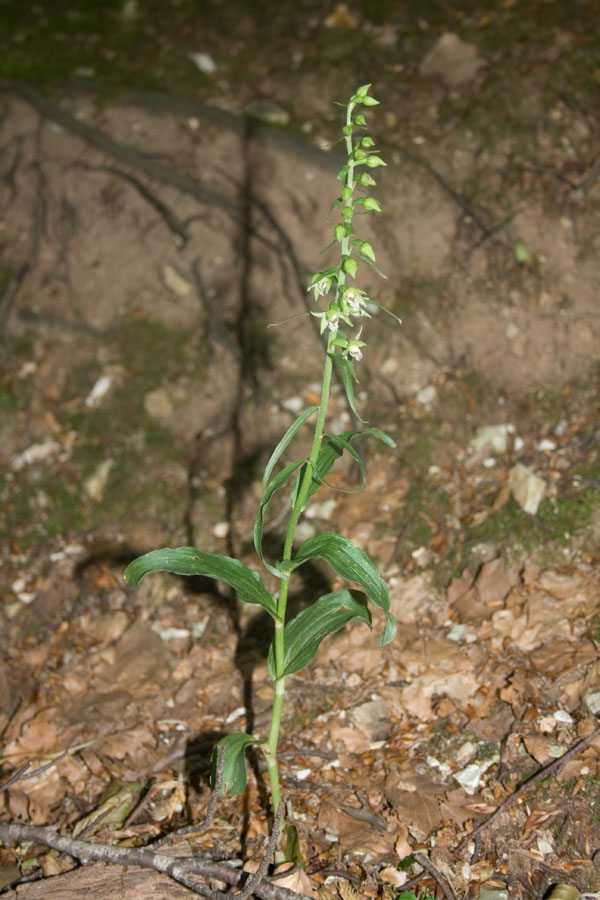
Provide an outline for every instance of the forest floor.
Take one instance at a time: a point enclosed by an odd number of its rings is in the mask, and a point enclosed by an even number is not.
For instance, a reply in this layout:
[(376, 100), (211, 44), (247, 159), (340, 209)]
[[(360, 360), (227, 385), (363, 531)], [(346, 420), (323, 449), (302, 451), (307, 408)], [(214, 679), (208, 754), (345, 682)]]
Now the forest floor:
[[(328, 209), (338, 192), (340, 107), (359, 84), (370, 82), (381, 105), (365, 112), (387, 165), (375, 190), (384, 210), (364, 229), (387, 280), (371, 275), (360, 284), (404, 320), (397, 328), (379, 312), (368, 322), (356, 402), (363, 418), (393, 435), (396, 450), (365, 443), (368, 485), (362, 493), (318, 491), (302, 525), (303, 539), (323, 529), (344, 533), (376, 560), (388, 583), (399, 636), (381, 652), (371, 631), (354, 624), (324, 644), (308, 669), (289, 678), (281, 741), (282, 780), (305, 866), (287, 886), (322, 900), (396, 897), (407, 889), (423, 897), (540, 900), (554, 884), (567, 883), (583, 893), (600, 891), (600, 592), (599, 315), (600, 37), (596, 4), (504, 1), (481, 11), (476, 3), (263, 3), (136, 3), (48, 2), (19, 17), (20, 2), (0, 4), (0, 673), (0, 838), (0, 894), (13, 898), (192, 896), (188, 888), (153, 870), (79, 863), (34, 832), (4, 830), (50, 825), (64, 837), (134, 849), (206, 816), (210, 755), (217, 740), (232, 730), (266, 735), (273, 692), (265, 664), (270, 636), (266, 621), (217, 584), (155, 574), (132, 593), (122, 579), (126, 564), (147, 549), (188, 544), (237, 557), (259, 569), (251, 542), (264, 464), (299, 410), (317, 402), (323, 347), (310, 317), (268, 326), (313, 308), (306, 289), (337, 219)], [(218, 803), (211, 828), (172, 843), (178, 856), (251, 864), (262, 858), (269, 824), (264, 766), (252, 758), (247, 793)], [(325, 568), (303, 568), (292, 598), (296, 607), (342, 584)], [(335, 384), (328, 428), (351, 428), (344, 391)], [(286, 511), (274, 498), (267, 536), (275, 558)], [(357, 487), (353, 466), (341, 464), (331, 475), (340, 487)]]

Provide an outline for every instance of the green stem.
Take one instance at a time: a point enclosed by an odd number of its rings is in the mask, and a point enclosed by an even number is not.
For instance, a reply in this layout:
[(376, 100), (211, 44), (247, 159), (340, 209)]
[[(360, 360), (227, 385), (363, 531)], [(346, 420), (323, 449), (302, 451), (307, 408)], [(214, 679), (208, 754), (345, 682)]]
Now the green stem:
[[(270, 787), (274, 812), (278, 808), (281, 798), (277, 757), (277, 750), (285, 689), (284, 662), (284, 629), (289, 587), (290, 576), (282, 578), (277, 605), (277, 617), (275, 625), (274, 648), (275, 688), (270, 731), (268, 741), (264, 749), (267, 762)], [(333, 361), (333, 352), (332, 341), (335, 337), (335, 332), (330, 330), (328, 334), (327, 350), (325, 359), (318, 419), (316, 423), (312, 447), (289, 521), (284, 544), (283, 561), (290, 561), (292, 557), (294, 537), (299, 520), (305, 507), (322, 444), (331, 384)], [(352, 136), (346, 135), (346, 144), (348, 159), (348, 171), (345, 184), (354, 190), (354, 166)], [(346, 274), (340, 268), (337, 279), (336, 300), (345, 282)], [(345, 236), (341, 242), (341, 250), (342, 258), (349, 254), (349, 237)], [(352, 125), (352, 114), (355, 104), (349, 103), (346, 121), (348, 125)], [(352, 222), (350, 218), (345, 220), (348, 225)]]
[[(277, 748), (285, 689), (284, 662), (284, 628), (290, 576), (282, 578), (277, 607), (277, 620), (275, 624), (274, 649), (275, 677), (275, 693), (273, 702), (270, 732), (266, 749), (269, 780), (274, 811), (279, 805), (281, 796), (277, 760)], [(336, 334), (330, 330), (328, 341), (323, 376), (321, 398), (311, 453), (308, 459), (304, 474), (289, 521), (284, 545), (283, 560), (288, 561), (292, 559), (293, 544), (296, 528), (306, 502), (322, 443), (330, 391), (333, 364), (331, 342)]]

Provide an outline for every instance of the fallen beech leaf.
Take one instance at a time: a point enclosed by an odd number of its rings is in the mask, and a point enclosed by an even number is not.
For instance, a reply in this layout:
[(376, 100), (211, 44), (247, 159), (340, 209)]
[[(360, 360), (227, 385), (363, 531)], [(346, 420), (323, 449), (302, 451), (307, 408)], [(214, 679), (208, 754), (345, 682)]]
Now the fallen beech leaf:
[(550, 743), (548, 737), (544, 735), (527, 735), (522, 737), (527, 751), (535, 760), (541, 764), (545, 763), (551, 758), (550, 749)]
[(330, 737), (333, 742), (340, 742), (345, 750), (349, 752), (358, 754), (366, 752), (371, 749), (372, 741), (357, 729), (346, 727), (333, 727), (330, 732)]
[[(316, 898), (318, 896), (313, 889), (312, 883), (309, 877), (299, 865), (289, 876), (278, 877), (276, 883), (278, 887), (282, 886), (296, 893)], [(295, 864), (287, 863), (275, 869), (275, 874), (286, 871), (287, 868), (293, 868)]]

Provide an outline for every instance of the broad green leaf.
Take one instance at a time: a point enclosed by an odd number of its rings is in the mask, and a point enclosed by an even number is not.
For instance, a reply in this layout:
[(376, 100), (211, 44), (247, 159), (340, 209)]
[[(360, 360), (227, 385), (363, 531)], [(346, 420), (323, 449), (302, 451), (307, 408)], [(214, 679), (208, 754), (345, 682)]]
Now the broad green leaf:
[(340, 354), (337, 353), (332, 357), (339, 368), (349, 405), (356, 416), (361, 422), (366, 423), (359, 414), (356, 408), (354, 397), (353, 380), (357, 380), (353, 363), (351, 361)]
[[(299, 613), (295, 618), (286, 624), (284, 631), (284, 676), (292, 674), (302, 669), (311, 662), (324, 638), (338, 631), (352, 620), (360, 620), (371, 626), (371, 617), (368, 609), (365, 595), (360, 592), (343, 589), (320, 597), (314, 604)], [(271, 678), (276, 679), (273, 644), (268, 655), (268, 670)]]
[(314, 412), (318, 410), (319, 406), (310, 406), (293, 422), (275, 448), (267, 464), (263, 477), (263, 490), (265, 489), (269, 481), (272, 472), (277, 462), (291, 441), (298, 430), (310, 417)]
[(228, 792), (233, 796), (237, 796), (245, 790), (247, 779), (244, 751), (248, 746), (260, 743), (259, 739), (255, 736), (241, 733), (226, 735), (213, 748), (212, 761), (211, 787), (215, 788), (218, 764), (222, 753), (225, 752), (225, 759), (219, 793), (219, 798), (223, 798)]
[(257, 554), (269, 571), (278, 577), (281, 577), (281, 573), (264, 560), (262, 549), (262, 540), (265, 510), (273, 494), (286, 483), (292, 473), (305, 463), (305, 460), (297, 460), (284, 467), (269, 483), (263, 493), (260, 504), (254, 527), (254, 544)]
[(386, 612), (386, 627), (378, 642), (379, 646), (389, 643), (394, 637), (396, 630), (396, 621), (389, 611), (390, 605), (388, 590), (376, 567), (364, 551), (347, 538), (332, 532), (324, 532), (305, 541), (291, 563), (294, 568), (308, 560), (316, 557), (324, 559), (338, 574), (349, 581), (360, 585), (373, 603)]
[[(358, 463), (363, 482), (359, 490), (363, 490), (366, 485), (366, 480), (362, 461), (354, 449), (349, 444), (355, 437), (364, 436), (374, 436), (390, 447), (395, 447), (396, 443), (391, 437), (381, 430), (375, 427), (362, 430), (350, 430), (338, 435), (325, 434), (323, 443), (320, 450), (316, 465), (316, 472), (312, 480), (307, 496), (307, 502), (316, 492), (322, 483), (326, 483), (331, 489), (344, 492), (342, 489), (328, 483), (325, 478), (346, 448)], [(293, 505), (304, 470), (304, 467), (295, 482), (292, 493), (292, 505)]]
[(237, 560), (224, 556), (201, 553), (192, 547), (183, 547), (175, 549), (165, 548), (150, 552), (134, 560), (125, 570), (124, 577), (127, 583), (134, 588), (145, 575), (161, 571), (165, 571), (180, 575), (193, 576), (206, 576), (220, 580), (233, 587), (241, 602), (261, 605), (276, 619), (276, 605), (272, 595), (268, 593), (258, 573), (250, 569)]

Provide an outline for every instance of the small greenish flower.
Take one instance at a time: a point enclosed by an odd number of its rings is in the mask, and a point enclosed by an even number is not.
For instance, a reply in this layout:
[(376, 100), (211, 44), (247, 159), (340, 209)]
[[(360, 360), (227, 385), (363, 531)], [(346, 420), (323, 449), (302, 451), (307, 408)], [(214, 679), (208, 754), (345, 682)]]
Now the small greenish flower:
[(365, 292), (355, 287), (346, 287), (343, 291), (340, 298), (340, 303), (342, 308), (347, 315), (358, 316), (370, 316), (365, 307), (368, 301), (368, 298)]
[(313, 278), (309, 287), (308, 290), (313, 290), (315, 301), (316, 301), (322, 296), (326, 295), (331, 289), (334, 279), (332, 274), (316, 273)]
[(346, 348), (343, 354), (346, 358), (350, 357), (355, 361), (360, 361), (363, 356), (362, 349), (367, 344), (359, 339), (362, 331), (362, 326), (358, 332), (356, 338), (349, 340)]
[(363, 355), (362, 348), (366, 346), (366, 342), (360, 341), (361, 328), (358, 332), (356, 338), (349, 339), (344, 336), (337, 337), (332, 341), (332, 345), (340, 348), (342, 352), (341, 355), (346, 359), (350, 358), (354, 361), (360, 361)]
[(363, 358), (362, 347), (366, 346), (366, 343), (359, 340), (350, 340), (346, 352), (345, 356), (350, 356), (355, 361), (359, 361)]
[(332, 332), (338, 332), (340, 315), (338, 311), (333, 304), (332, 304), (326, 312), (310, 313), (315, 317), (321, 319), (320, 328), (320, 334), (322, 335), (328, 327)]

